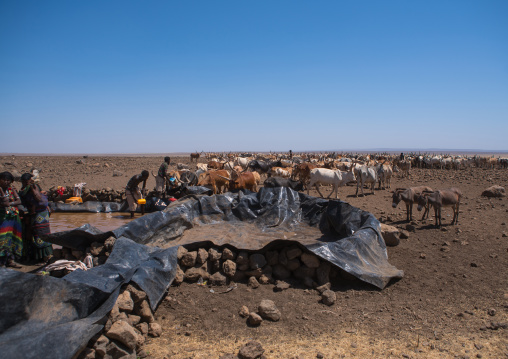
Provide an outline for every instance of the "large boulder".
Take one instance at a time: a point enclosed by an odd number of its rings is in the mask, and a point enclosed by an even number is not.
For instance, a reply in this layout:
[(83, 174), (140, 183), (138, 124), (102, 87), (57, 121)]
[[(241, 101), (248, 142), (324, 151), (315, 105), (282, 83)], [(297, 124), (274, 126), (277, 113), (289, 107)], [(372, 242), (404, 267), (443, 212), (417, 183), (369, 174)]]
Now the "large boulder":
[(381, 233), (385, 242), (386, 246), (396, 246), (400, 243), (399, 230), (395, 227), (381, 223)]
[(481, 195), (487, 197), (502, 197), (506, 196), (505, 189), (504, 187), (497, 185), (493, 185), (495, 186), (492, 186), (483, 191)]

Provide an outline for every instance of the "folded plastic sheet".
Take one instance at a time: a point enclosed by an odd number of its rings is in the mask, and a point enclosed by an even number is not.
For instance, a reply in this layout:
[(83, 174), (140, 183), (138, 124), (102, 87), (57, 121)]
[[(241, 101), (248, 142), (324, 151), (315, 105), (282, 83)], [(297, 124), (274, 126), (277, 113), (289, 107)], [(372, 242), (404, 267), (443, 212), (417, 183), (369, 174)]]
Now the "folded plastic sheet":
[(83, 348), (91, 338), (103, 328), (104, 318), (112, 308), (118, 296), (121, 285), (134, 281), (148, 294), (151, 307), (155, 308), (173, 280), (176, 272), (176, 247), (163, 250), (138, 244), (126, 238), (118, 238), (107, 262), (103, 265), (86, 271), (77, 270), (63, 278), (33, 275), (8, 269), (0, 268), (0, 304), (0, 353), (2, 358), (59, 358), (66, 359), (71, 358)]
[[(102, 242), (112, 234), (117, 238), (113, 251), (105, 264), (85, 272), (78, 270), (61, 279), (16, 272), (0, 268), (0, 353), (7, 358), (71, 358), (83, 348), (91, 337), (103, 327), (101, 320), (114, 304), (121, 285), (133, 281), (147, 293), (151, 307), (155, 308), (173, 281), (176, 271), (178, 246), (183, 245), (190, 248), (199, 244), (226, 246), (253, 251), (262, 251), (275, 242), (287, 241), (297, 243), (356, 277), (379, 288), (384, 288), (391, 279), (403, 277), (403, 272), (389, 264), (385, 245), (380, 233), (380, 224), (373, 215), (341, 201), (330, 201), (305, 195), (287, 188), (263, 188), (257, 193), (243, 191), (212, 196), (204, 195), (191, 195), (170, 204), (162, 211), (148, 214), (110, 232), (103, 233), (91, 226), (85, 225), (75, 230), (53, 234), (44, 238), (50, 242), (78, 249), (94, 241)], [(255, 226), (259, 231), (259, 236), (242, 238), (242, 229), (232, 236), (201, 239), (197, 242), (185, 241), (185, 232), (190, 229), (206, 228), (206, 226), (227, 226), (231, 228)]]
[(85, 201), (87, 202), (74, 204), (60, 203), (50, 202), (49, 205), (50, 209), (54, 212), (87, 212), (98, 213), (103, 212), (107, 213), (112, 212), (127, 211), (127, 206), (126, 202), (123, 203), (111, 202)]

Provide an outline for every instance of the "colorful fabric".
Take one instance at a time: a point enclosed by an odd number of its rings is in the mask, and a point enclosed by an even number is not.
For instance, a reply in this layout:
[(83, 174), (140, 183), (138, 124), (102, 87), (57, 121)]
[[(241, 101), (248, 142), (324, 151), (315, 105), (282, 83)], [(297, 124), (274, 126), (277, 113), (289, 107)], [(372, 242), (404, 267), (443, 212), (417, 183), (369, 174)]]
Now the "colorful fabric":
[(45, 211), (37, 212), (34, 216), (33, 214), (31, 223), (33, 231), (33, 244), (38, 248), (43, 248), (51, 246), (51, 243), (45, 242), (40, 237), (51, 234), (50, 227), (50, 223), (49, 219), (50, 219), (49, 213), (46, 209)]
[[(19, 215), (18, 209), (14, 206), (9, 206), (0, 211), (0, 257), (6, 256), (10, 257), (14, 256), (21, 257), (23, 248), (22, 233), (22, 224)], [(9, 198), (10, 201), (15, 201), (13, 189), (9, 188), (5, 191)]]

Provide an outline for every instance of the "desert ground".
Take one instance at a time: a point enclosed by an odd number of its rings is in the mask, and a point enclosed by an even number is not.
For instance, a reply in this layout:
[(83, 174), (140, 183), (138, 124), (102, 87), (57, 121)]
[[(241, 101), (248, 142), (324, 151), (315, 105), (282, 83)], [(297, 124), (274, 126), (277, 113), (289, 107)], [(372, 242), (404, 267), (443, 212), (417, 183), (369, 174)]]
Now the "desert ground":
[[(337, 302), (332, 306), (322, 305), (318, 291), (295, 284), (285, 291), (274, 292), (272, 284), (253, 289), (241, 282), (235, 290), (221, 294), (212, 294), (209, 287), (186, 283), (171, 288), (154, 316), (164, 329), (161, 337), (148, 339), (144, 348), (149, 358), (215, 358), (238, 353), (239, 348), (252, 339), (264, 346), (266, 358), (476, 358), (508, 358), (508, 198), (487, 198), (481, 196), (482, 191), (493, 185), (508, 186), (508, 169), (469, 168), (460, 170), (412, 169), (410, 178), (402, 178), (396, 173), (392, 179), (391, 188), (427, 185), (435, 189), (458, 187), (463, 194), (457, 226), (450, 225), (453, 212), (448, 207), (443, 210), (443, 228), (435, 228), (433, 216), (428, 220), (420, 220), (422, 213), (414, 210), (415, 221), (407, 222), (404, 203), (393, 209), (390, 189), (377, 190), (362, 197), (355, 197), (356, 185), (339, 188), (339, 198), (373, 214), (385, 223), (408, 230), (409, 238), (401, 240), (398, 246), (388, 248), (389, 263), (404, 271), (404, 277), (381, 290), (358, 281), (334, 283), (332, 289), (337, 293)], [(39, 156), (5, 155), (0, 157), (0, 171), (17, 171), (22, 174), (36, 168), (41, 170), (41, 187), (68, 186), (84, 182), (89, 189), (107, 188), (121, 190), (132, 175), (140, 173), (144, 169), (156, 172), (165, 155), (99, 156)], [(238, 313), (243, 305), (253, 311), (262, 299), (272, 299), (283, 314), (279, 322), (264, 322), (258, 327), (250, 327)], [(189, 156), (172, 156), (172, 167), (177, 163), (190, 164)], [(151, 175), (147, 187), (151, 190), (156, 184)], [(326, 196), (332, 188), (322, 188)], [(314, 188), (309, 194), (319, 196)]]

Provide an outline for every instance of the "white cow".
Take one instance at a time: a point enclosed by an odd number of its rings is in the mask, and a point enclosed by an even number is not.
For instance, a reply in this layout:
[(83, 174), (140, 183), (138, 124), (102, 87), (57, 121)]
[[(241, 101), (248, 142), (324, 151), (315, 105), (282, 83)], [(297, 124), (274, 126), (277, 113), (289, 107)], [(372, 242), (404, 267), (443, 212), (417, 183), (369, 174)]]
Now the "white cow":
[(235, 165), (239, 165), (240, 166), (244, 169), (246, 169), (250, 161), (249, 158), (241, 157), (237, 157), (234, 162), (235, 162)]
[(377, 171), (379, 183), (379, 189), (381, 189), (382, 184), (384, 188), (391, 188), (391, 178), (393, 174), (393, 170), (391, 165), (383, 163), (379, 165), (379, 167)]
[(374, 194), (374, 189), (375, 185), (378, 180), (377, 172), (375, 168), (366, 166), (354, 167), (354, 171), (357, 181), (356, 198), (358, 195), (359, 186), (360, 188), (361, 186), (362, 196), (364, 196), (363, 188), (365, 184), (370, 184), (371, 188), (372, 194)]
[(322, 168), (315, 168), (310, 171), (310, 182), (307, 188), (307, 192), (309, 195), (309, 188), (315, 185), (317, 190), (321, 197), (323, 196), (319, 189), (319, 185), (324, 184), (333, 186), (333, 189), (327, 198), (329, 198), (335, 191), (336, 195), (336, 199), (338, 199), (338, 187), (346, 184), (350, 182), (355, 181), (355, 176), (353, 172), (343, 172), (339, 170), (334, 170)]

